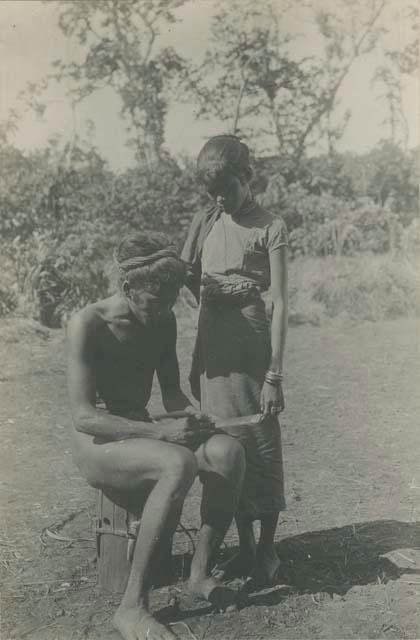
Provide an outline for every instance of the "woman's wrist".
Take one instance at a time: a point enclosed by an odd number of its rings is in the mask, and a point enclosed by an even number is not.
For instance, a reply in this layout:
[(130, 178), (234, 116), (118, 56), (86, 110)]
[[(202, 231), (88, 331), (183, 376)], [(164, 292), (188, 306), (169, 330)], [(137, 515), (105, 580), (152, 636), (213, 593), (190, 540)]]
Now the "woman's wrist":
[(271, 369), (268, 369), (265, 374), (264, 378), (265, 382), (273, 386), (281, 386), (283, 381), (283, 375), (282, 371), (275, 371)]

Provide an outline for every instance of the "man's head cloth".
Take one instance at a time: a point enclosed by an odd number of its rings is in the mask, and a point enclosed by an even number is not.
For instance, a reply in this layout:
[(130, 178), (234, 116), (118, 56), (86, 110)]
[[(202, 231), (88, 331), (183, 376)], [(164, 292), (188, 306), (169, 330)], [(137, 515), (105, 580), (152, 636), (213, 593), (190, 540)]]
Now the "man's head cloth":
[(119, 272), (120, 285), (126, 282), (131, 287), (143, 288), (158, 287), (163, 284), (179, 289), (184, 284), (186, 273), (186, 266), (180, 259), (174, 246), (165, 234), (152, 232), (132, 234), (123, 239), (116, 248), (114, 252), (114, 260)]

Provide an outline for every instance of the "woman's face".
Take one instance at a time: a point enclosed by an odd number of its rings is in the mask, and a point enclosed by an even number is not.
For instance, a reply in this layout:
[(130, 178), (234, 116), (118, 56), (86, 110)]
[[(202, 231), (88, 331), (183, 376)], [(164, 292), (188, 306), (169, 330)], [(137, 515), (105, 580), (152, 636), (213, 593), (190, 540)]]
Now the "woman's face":
[(215, 180), (208, 192), (211, 197), (230, 215), (235, 215), (239, 210), (246, 199), (249, 195), (249, 186), (245, 179), (234, 175), (229, 176), (225, 176)]

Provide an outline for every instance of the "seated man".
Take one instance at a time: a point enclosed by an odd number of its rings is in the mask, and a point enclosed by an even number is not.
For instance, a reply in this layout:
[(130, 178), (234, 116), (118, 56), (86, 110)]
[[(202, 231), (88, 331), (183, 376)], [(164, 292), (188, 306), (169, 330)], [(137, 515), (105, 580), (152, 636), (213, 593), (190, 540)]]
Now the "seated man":
[[(112, 501), (131, 512), (141, 514), (141, 523), (127, 587), (114, 619), (114, 625), (126, 640), (160, 640), (174, 636), (148, 612), (148, 595), (154, 570), (153, 563), (161, 540), (172, 536), (180, 517), (185, 498), (198, 472), (203, 484), (201, 514), (202, 524), (197, 548), (192, 562), (189, 588), (219, 607), (233, 602), (234, 593), (221, 585), (209, 575), (209, 562), (222, 541), (236, 509), (241, 492), (245, 463), (243, 447), (229, 435), (217, 434), (209, 418), (197, 414), (181, 389), (176, 351), (176, 318), (171, 310), (186, 275), (185, 267), (163, 234), (135, 234), (123, 240), (114, 253), (120, 276), (120, 291), (113, 296), (89, 305), (74, 315), (68, 324), (68, 383), (74, 426), (74, 451), (77, 464), (90, 485), (103, 491)], [(156, 370), (166, 411), (188, 411), (188, 418), (152, 423), (146, 408)], [(96, 407), (97, 395), (105, 402), (106, 410)]]

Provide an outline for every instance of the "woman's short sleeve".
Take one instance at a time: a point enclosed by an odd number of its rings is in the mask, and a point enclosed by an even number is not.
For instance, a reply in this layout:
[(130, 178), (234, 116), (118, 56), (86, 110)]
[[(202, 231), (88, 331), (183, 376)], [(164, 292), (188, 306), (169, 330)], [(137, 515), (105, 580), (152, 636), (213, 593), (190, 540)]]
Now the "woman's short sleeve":
[(276, 217), (273, 221), (268, 227), (267, 248), (269, 253), (277, 249), (282, 246), (288, 246), (288, 237), (287, 230), (286, 226), (284, 222), (281, 217)]

